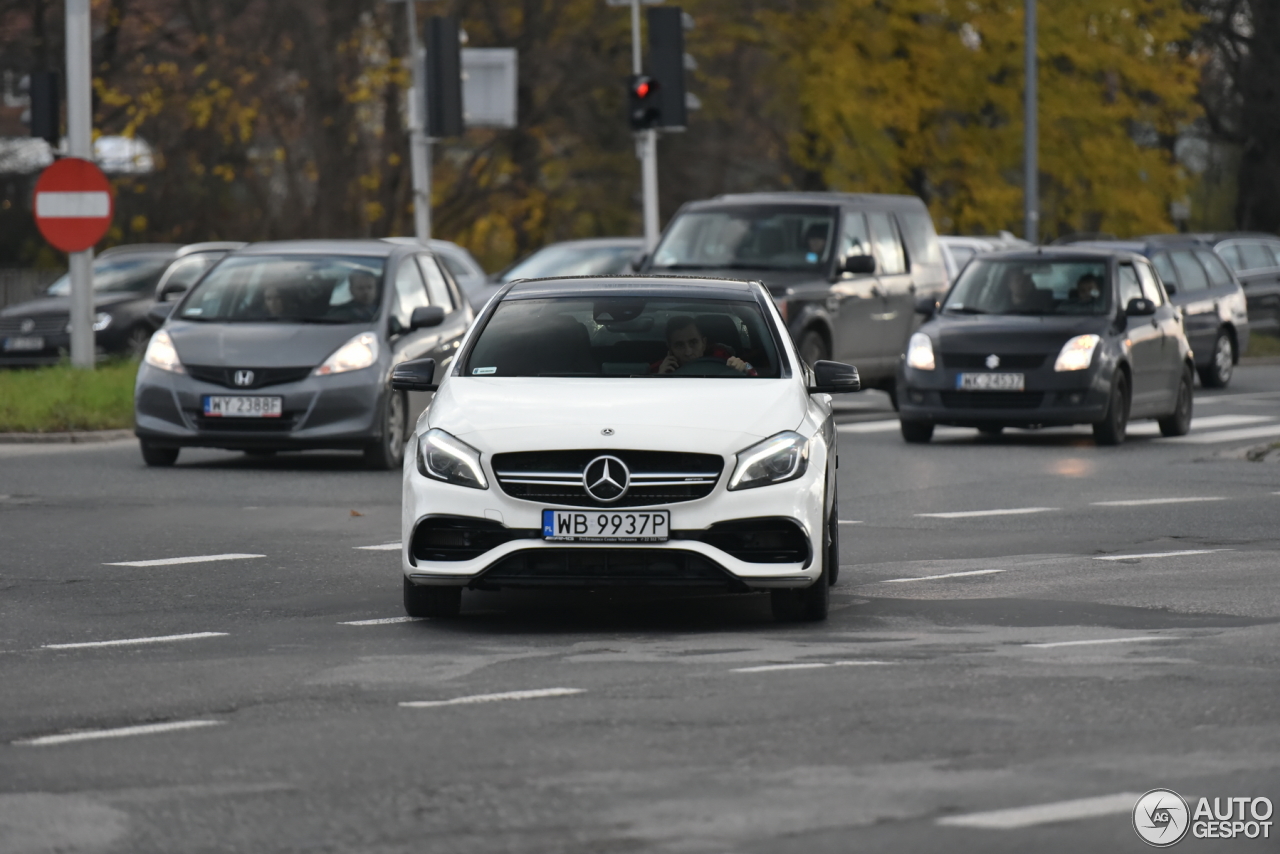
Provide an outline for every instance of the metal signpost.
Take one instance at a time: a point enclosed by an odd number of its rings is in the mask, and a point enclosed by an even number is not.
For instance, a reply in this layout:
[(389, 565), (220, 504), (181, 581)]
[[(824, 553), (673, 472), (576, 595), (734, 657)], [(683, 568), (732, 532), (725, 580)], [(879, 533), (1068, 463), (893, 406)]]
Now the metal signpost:
[(417, 25), (415, 5), (414, 0), (407, 0), (405, 4), (409, 37), (409, 47), (413, 86), (409, 96), (410, 154), (416, 237), (425, 245), (431, 238), (431, 142), (425, 131), (425, 106), (426, 76), (425, 55)]
[[(68, 155), (87, 161), (93, 160), (91, 97), (91, 29), (90, 0), (66, 0), (65, 12), (66, 46), (66, 79)], [(92, 287), (93, 250), (91, 244), (87, 249), (69, 253), (71, 296), (70, 325), (71, 329), (70, 352), (72, 364), (78, 367), (92, 369), (95, 363), (95, 341), (92, 327), (94, 314)]]
[(1025, 0), (1025, 46), (1024, 127), (1024, 193), (1025, 239), (1033, 244), (1039, 244), (1038, 160), (1037, 45), (1036, 0)]
[[(641, 162), (644, 236), (644, 249), (646, 253), (651, 252), (657, 244), (659, 233), (657, 156), (657, 128), (649, 128), (636, 133), (637, 156)], [(632, 54), (632, 73), (639, 76), (642, 72), (640, 37), (640, 10), (641, 0), (631, 0)]]

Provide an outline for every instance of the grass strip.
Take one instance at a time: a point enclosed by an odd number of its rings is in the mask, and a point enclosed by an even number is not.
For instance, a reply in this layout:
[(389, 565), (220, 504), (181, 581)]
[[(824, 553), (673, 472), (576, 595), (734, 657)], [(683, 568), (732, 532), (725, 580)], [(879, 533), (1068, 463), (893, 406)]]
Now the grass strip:
[(1280, 336), (1263, 333), (1254, 333), (1250, 335), (1248, 347), (1245, 355), (1252, 357), (1267, 357), (1280, 356)]
[(103, 362), (91, 371), (74, 368), (68, 364), (37, 368), (0, 371), (0, 432), (59, 432), (85, 430), (124, 429), (133, 427), (133, 392), (138, 363), (131, 360)]

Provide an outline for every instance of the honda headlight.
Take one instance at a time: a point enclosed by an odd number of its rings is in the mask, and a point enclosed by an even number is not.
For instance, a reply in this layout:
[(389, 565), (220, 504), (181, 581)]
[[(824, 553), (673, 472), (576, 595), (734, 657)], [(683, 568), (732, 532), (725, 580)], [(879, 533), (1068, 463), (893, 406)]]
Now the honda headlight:
[(378, 345), (377, 336), (371, 332), (363, 332), (354, 337), (340, 347), (320, 366), (314, 371), (314, 375), (322, 376), (364, 369), (374, 365), (378, 358)]
[(1055, 371), (1060, 372), (1084, 370), (1090, 366), (1095, 351), (1101, 339), (1097, 334), (1086, 334), (1073, 337), (1064, 344), (1054, 366)]
[(798, 433), (787, 431), (771, 437), (738, 453), (736, 465), (727, 487), (730, 491), (746, 489), (793, 480), (802, 476), (807, 468), (809, 452), (809, 440)]
[(441, 429), (432, 429), (419, 436), (417, 454), (417, 468), (422, 475), (430, 478), (477, 489), (488, 489), (487, 479), (481, 466), (479, 451)]
[(106, 330), (110, 325), (112, 321), (112, 315), (106, 312), (98, 312), (95, 317), (92, 327), (94, 332), (100, 332)]
[(920, 370), (933, 371), (936, 366), (934, 352), (931, 338), (926, 333), (918, 332), (911, 336), (907, 350), (907, 363), (910, 367)]
[(150, 366), (163, 370), (178, 373), (185, 373), (185, 370), (179, 358), (170, 336), (166, 331), (161, 330), (156, 332), (151, 338), (144, 355), (143, 361)]

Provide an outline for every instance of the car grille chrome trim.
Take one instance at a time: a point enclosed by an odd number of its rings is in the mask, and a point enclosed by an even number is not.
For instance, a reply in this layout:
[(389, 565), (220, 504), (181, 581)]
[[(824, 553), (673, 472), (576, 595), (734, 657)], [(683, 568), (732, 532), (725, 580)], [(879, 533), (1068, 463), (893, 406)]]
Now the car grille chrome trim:
[[(652, 451), (574, 450), (567, 451), (503, 453), (494, 456), (493, 464), (497, 482), (505, 493), (516, 498), (552, 505), (598, 507), (636, 507), (695, 500), (710, 494), (723, 472), (724, 460), (718, 455)], [(587, 494), (583, 486), (585, 466), (602, 455), (612, 456), (624, 462), (630, 471), (629, 489), (620, 500), (609, 502), (599, 501)]]
[[(197, 365), (185, 365), (187, 374), (196, 380), (242, 391), (253, 390), (276, 385), (300, 381), (308, 377), (314, 369), (313, 367), (285, 367), (281, 368), (233, 367)], [(243, 386), (235, 384), (235, 374), (241, 370), (251, 371), (253, 376), (251, 383)]]

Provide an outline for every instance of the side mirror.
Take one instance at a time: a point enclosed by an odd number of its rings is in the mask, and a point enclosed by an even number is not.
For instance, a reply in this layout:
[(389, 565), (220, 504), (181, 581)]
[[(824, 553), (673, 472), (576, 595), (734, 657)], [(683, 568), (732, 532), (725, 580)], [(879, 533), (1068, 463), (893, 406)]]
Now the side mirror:
[(438, 388), (434, 381), (435, 367), (435, 359), (426, 358), (402, 362), (394, 367), (391, 379), (391, 387), (398, 391), (434, 391)]
[(916, 299), (915, 306), (915, 312), (924, 316), (931, 319), (938, 309), (938, 299), (931, 297)]
[(838, 362), (819, 360), (814, 363), (813, 370), (815, 377), (814, 385), (808, 389), (809, 393), (826, 393), (833, 394), (857, 392), (861, 390), (860, 379), (856, 367)]
[(157, 328), (165, 323), (176, 306), (176, 302), (157, 302), (151, 306), (147, 313), (147, 317)]
[(845, 257), (840, 267), (840, 271), (852, 274), (873, 274), (876, 270), (876, 261), (874, 257), (869, 255), (850, 255)]
[(1138, 316), (1149, 316), (1154, 315), (1156, 311), (1156, 307), (1152, 301), (1144, 298), (1135, 298), (1130, 300), (1126, 308), (1126, 315), (1131, 317)]
[(413, 310), (410, 318), (409, 331), (438, 326), (445, 320), (445, 310), (440, 306), (423, 306)]
[(1176, 285), (1172, 283), (1165, 282), (1164, 285), (1166, 293), (1170, 296), (1174, 295), (1179, 291)]

